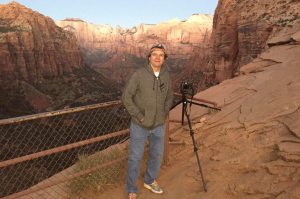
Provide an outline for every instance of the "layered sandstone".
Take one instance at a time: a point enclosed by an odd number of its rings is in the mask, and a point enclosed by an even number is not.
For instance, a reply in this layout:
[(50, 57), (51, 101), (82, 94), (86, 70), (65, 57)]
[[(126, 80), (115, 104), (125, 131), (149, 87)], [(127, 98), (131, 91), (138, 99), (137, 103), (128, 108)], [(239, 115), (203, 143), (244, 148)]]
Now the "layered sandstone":
[(212, 47), (211, 60), (211, 65), (214, 69), (216, 74), (215, 78), (217, 82), (233, 77), (234, 74), (238, 72), (240, 67), (248, 63), (257, 57), (262, 51), (268, 47), (266, 43), (269, 37), (286, 27), (291, 27), (297, 23), (300, 19), (300, 2), (292, 0), (277, 0), (273, 1), (267, 0), (255, 0), (251, 1), (239, 0), (220, 0), (216, 9), (214, 17), (213, 28), (211, 42)]
[(75, 35), (57, 26), (52, 19), (23, 6), (15, 2), (4, 5), (0, 5), (0, 118), (24, 115), (70, 106), (97, 102), (110, 99), (110, 93), (113, 92), (113, 85), (108, 89), (107, 84), (112, 85), (112, 83), (105, 78), (89, 68), (84, 66), (83, 57)]
[[(216, 112), (192, 105), (191, 117), (194, 122), (193, 126), (196, 138), (200, 146), (200, 155), (206, 181), (208, 192), (204, 192), (202, 184), (199, 185), (200, 176), (192, 149), (192, 140), (186, 136), (186, 130), (179, 130), (171, 136), (175, 141), (182, 140), (189, 144), (183, 147), (175, 145), (172, 153), (175, 157), (173, 163), (186, 162), (167, 170), (167, 174), (160, 178), (161, 184), (166, 183), (174, 189), (168, 192), (167, 198), (182, 197), (189, 199), (205, 197), (209, 199), (220, 198), (234, 199), (239, 198), (263, 198), (298, 199), (300, 195), (300, 110), (300, 67), (300, 41), (299, 43), (300, 25), (293, 34), (282, 36), (271, 37), (272, 43), (276, 40), (277, 45), (272, 46), (259, 55), (257, 59), (242, 67), (243, 75), (227, 80), (196, 95), (195, 97), (216, 102), (222, 110)], [(180, 119), (181, 107), (177, 107), (171, 114), (171, 119)], [(190, 188), (176, 192), (183, 185)], [(288, 38), (294, 42), (285, 43)], [(175, 123), (171, 129), (176, 130)], [(289, 32), (286, 26), (285, 33)]]
[(212, 21), (212, 16), (199, 14), (194, 14), (186, 20), (182, 21), (175, 19), (157, 24), (141, 24), (130, 29), (126, 29), (119, 27), (114, 28), (109, 25), (96, 25), (85, 22), (79, 19), (68, 19), (61, 21), (55, 23), (64, 29), (75, 33), (80, 45), (83, 49), (85, 60), (91, 67), (103, 72), (115, 79), (126, 78), (130, 75), (135, 68), (145, 63), (145, 59), (149, 49), (153, 44), (162, 43), (166, 46), (168, 54), (170, 55), (169, 64), (171, 71), (179, 73), (185, 71), (187, 60), (190, 59), (193, 53), (197, 48), (205, 46), (209, 39), (211, 33)]
[(15, 2), (13, 2), (6, 5), (0, 5), (0, 60), (1, 86), (4, 80), (23, 80), (31, 82), (36, 82), (41, 79), (55, 77), (68, 73), (72, 73), (73, 68), (79, 68), (83, 66), (83, 60), (75, 37), (68, 32), (63, 31), (60, 27), (56, 26), (53, 20), (29, 9)]
[(201, 45), (203, 41), (209, 38), (212, 24), (212, 16), (196, 14), (193, 15), (185, 21), (181, 21), (177, 19), (173, 19), (169, 21), (156, 24), (141, 24), (130, 29), (125, 29), (118, 26), (114, 28), (109, 25), (96, 25), (77, 19), (68, 19), (61, 21), (56, 21), (56, 24), (65, 29), (75, 33), (81, 46), (88, 49), (101, 49), (110, 52), (115, 52), (119, 51), (134, 54), (138, 56), (144, 56), (146, 50), (154, 44), (160, 42), (166, 45), (170, 54), (183, 54), (191, 51), (192, 46)]

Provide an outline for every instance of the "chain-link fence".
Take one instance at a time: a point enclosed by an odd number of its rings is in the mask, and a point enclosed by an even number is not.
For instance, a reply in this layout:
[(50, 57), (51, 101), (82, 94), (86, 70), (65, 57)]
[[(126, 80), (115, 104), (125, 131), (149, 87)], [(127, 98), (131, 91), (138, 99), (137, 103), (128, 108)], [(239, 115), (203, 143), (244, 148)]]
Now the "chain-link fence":
[(0, 120), (0, 198), (72, 198), (72, 195), (76, 195), (88, 188), (105, 189), (106, 184), (110, 184), (119, 179), (125, 172), (126, 165), (124, 160), (127, 158), (126, 146), (125, 142), (129, 137), (128, 124), (129, 126), (130, 117), (119, 100), (112, 102), (56, 111), (10, 119)]
[[(129, 128), (130, 117), (120, 100), (106, 103), (97, 104), (26, 116), (15, 118), (0, 120), (0, 199), (24, 198), (25, 199), (53, 199), (80, 198), (80, 195), (85, 194), (92, 189), (96, 189), (96, 191), (104, 191), (106, 187), (117, 182), (122, 182), (126, 173), (127, 148), (129, 136)], [(169, 152), (169, 122), (183, 123), (183, 117), (182, 120), (166, 120), (164, 164), (168, 164)], [(193, 98), (194, 103), (207, 108), (218, 109), (216, 103), (203, 99)], [(182, 95), (175, 92), (174, 107), (182, 103)]]

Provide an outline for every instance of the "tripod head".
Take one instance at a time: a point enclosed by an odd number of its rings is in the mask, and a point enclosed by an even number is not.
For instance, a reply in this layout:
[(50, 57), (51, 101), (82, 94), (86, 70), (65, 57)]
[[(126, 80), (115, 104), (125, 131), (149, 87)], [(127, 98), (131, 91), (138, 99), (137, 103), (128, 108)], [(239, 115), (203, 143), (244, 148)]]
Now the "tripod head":
[(189, 96), (192, 100), (195, 93), (195, 90), (193, 86), (193, 83), (191, 82), (189, 82), (185, 80), (186, 81), (181, 82), (180, 87), (181, 96), (183, 108), (182, 113), (187, 107), (187, 101), (188, 103), (187, 99)]
[[(195, 90), (192, 82), (185, 80), (180, 83), (180, 94), (176, 94), (174, 95), (181, 96), (181, 100), (182, 101), (175, 105), (175, 106), (181, 103), (182, 102), (183, 103), (188, 104), (186, 103), (194, 104), (207, 108), (213, 109), (216, 110), (222, 110), (219, 108), (215, 106), (218, 105), (214, 102), (202, 99), (196, 98), (194, 98)], [(192, 101), (194, 100), (199, 102), (203, 102), (201, 103), (196, 103)], [(212, 105), (214, 106), (209, 106)], [(211, 105), (208, 105), (209, 104)]]
[(183, 81), (182, 83), (181, 81), (180, 87), (180, 91), (183, 97), (184, 96), (189, 96), (193, 97), (195, 92), (195, 90), (193, 86), (193, 83), (187, 81)]
[[(174, 106), (176, 106), (181, 103), (182, 103), (182, 124), (183, 126), (184, 114), (184, 109), (186, 109), (188, 102), (190, 105), (191, 106), (193, 104), (207, 108), (220, 111), (221, 109), (215, 106), (218, 105), (214, 102), (209, 101), (207, 100), (196, 98), (194, 98), (195, 90), (192, 82), (185, 80), (180, 83), (180, 94), (174, 94), (181, 96), (181, 101)], [(202, 102), (200, 103), (196, 103), (198, 102)], [(214, 106), (209, 106), (212, 105)], [(196, 100), (197, 102), (195, 102)]]

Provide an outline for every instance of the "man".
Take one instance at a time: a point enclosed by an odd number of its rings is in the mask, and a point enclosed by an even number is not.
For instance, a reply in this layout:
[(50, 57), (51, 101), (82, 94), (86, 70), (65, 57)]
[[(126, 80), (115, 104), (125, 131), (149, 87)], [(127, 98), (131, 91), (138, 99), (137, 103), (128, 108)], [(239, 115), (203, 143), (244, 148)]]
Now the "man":
[(152, 46), (148, 55), (148, 65), (137, 70), (130, 79), (123, 93), (122, 100), (127, 110), (132, 117), (130, 127), (130, 144), (128, 164), (127, 190), (129, 199), (133, 199), (137, 198), (137, 192), (136, 181), (139, 175), (140, 169), (140, 164), (144, 150), (144, 145), (147, 139), (149, 142), (149, 157), (147, 161), (147, 165), (144, 180), (144, 187), (155, 193), (161, 194), (163, 191), (159, 186), (156, 179), (163, 155), (164, 147), (164, 123), (167, 115), (172, 104), (173, 94), (169, 73), (163, 64), (167, 56), (165, 49), (161, 43), (156, 45)]

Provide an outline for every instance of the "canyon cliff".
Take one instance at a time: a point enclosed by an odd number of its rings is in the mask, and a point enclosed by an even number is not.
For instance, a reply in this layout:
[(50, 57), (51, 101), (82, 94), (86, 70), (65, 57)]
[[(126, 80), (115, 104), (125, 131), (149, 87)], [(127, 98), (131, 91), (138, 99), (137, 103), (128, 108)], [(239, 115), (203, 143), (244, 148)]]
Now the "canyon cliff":
[[(0, 107), (2, 118), (5, 114), (12, 116), (33, 113), (47, 110), (49, 108), (66, 106), (74, 102), (79, 98), (99, 88), (109, 82), (103, 77), (96, 74), (88, 68), (84, 66), (83, 58), (75, 36), (71, 33), (57, 26), (52, 19), (36, 12), (16, 2), (14, 2), (4, 5), (0, 5), (0, 96)], [(83, 84), (84, 81), (88, 82), (92, 80), (94, 88), (88, 88), (89, 86)]]
[(119, 27), (114, 28), (109, 25), (96, 25), (85, 22), (79, 19), (68, 19), (61, 21), (56, 21), (56, 24), (66, 30), (74, 32), (82, 49), (86, 63), (94, 69), (101, 72), (122, 83), (124, 83), (136, 68), (146, 64), (146, 58), (149, 48), (154, 44), (159, 43), (163, 43), (166, 47), (169, 58), (166, 63), (172, 74), (182, 74), (188, 67), (187, 62), (198, 48), (206, 48), (210, 37), (212, 24), (212, 16), (199, 14), (194, 14), (186, 20), (182, 21), (175, 19), (157, 24), (141, 24), (130, 29), (126, 29)]
[(61, 28), (57, 27), (51, 18), (43, 16), (15, 2), (5, 5), (0, 5), (0, 25), (1, 29), (0, 46), (1, 53), (0, 54), (1, 65), (0, 69), (1, 73), (1, 81), (6, 80), (23, 80), (31, 82), (38, 82), (39, 79), (55, 77), (68, 73), (72, 73), (73, 69), (79, 68), (83, 68), (83, 60), (74, 35), (64, 31)]
[[(220, 0), (216, 9), (214, 17), (211, 41), (211, 47), (210, 62), (208, 68), (215, 72), (215, 81), (220, 82), (226, 79), (230, 78), (239, 73), (239, 68), (255, 59), (260, 53), (272, 45), (276, 45), (276, 41), (267, 44), (268, 39), (281, 30), (285, 28), (290, 28), (299, 21), (300, 17), (299, 11), (300, 9), (299, 1), (293, 0), (274, 0), (271, 4), (269, 0), (255, 0), (251, 1), (241, 0)], [(285, 42), (289, 42), (287, 39)]]

